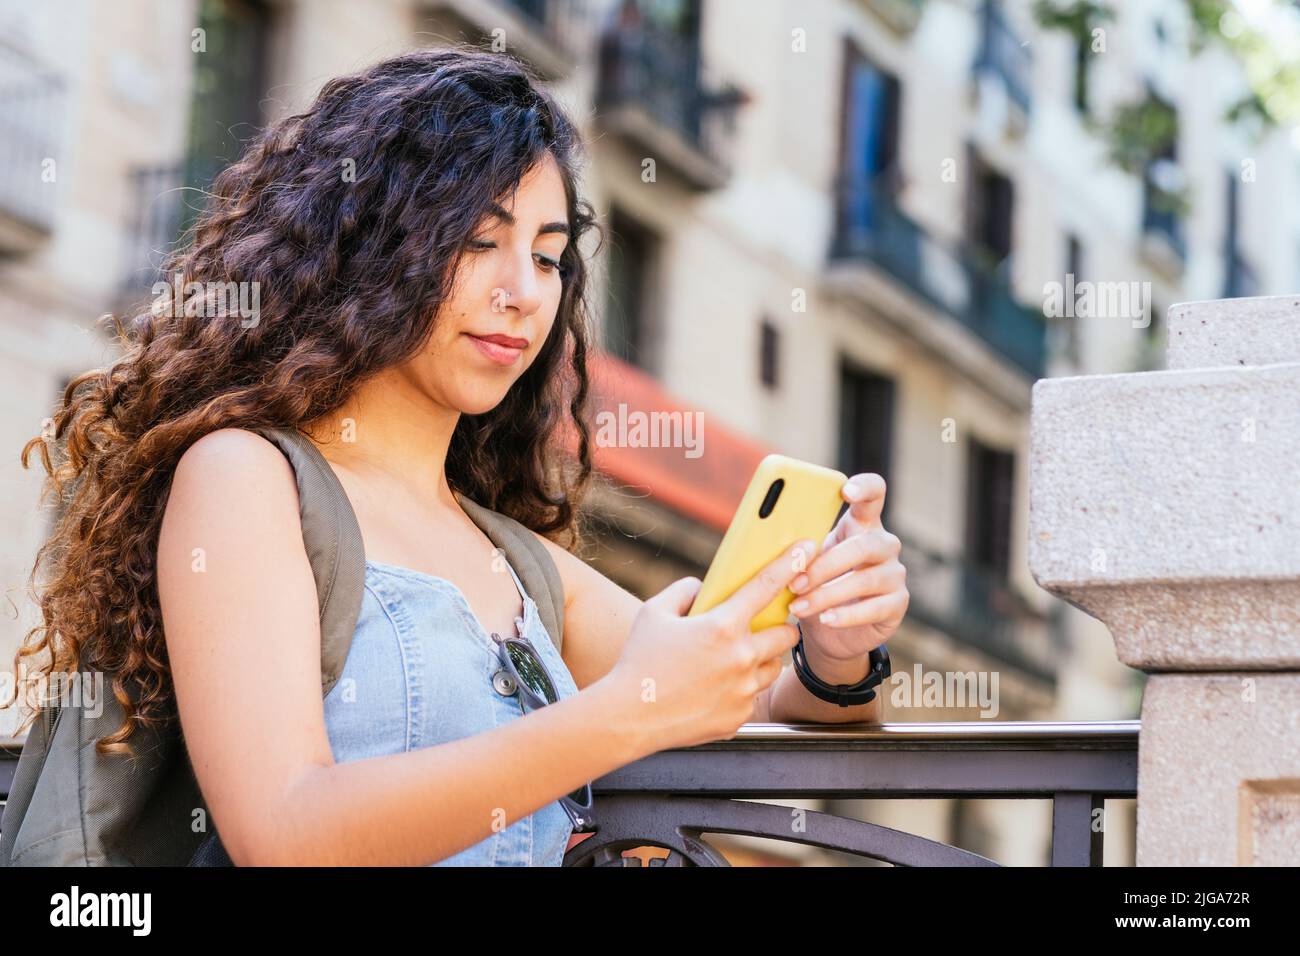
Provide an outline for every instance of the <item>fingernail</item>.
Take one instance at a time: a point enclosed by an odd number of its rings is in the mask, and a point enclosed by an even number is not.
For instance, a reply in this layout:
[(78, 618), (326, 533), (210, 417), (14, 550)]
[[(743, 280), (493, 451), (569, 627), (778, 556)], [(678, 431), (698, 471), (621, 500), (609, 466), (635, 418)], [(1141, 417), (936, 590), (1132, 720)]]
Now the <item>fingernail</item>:
[(826, 610), (819, 617), (819, 619), (822, 623), (833, 624), (836, 618), (836, 614), (834, 610)]
[(845, 484), (844, 491), (850, 497), (855, 496), (861, 491), (861, 485), (855, 482), (851, 481)]
[(805, 589), (808, 584), (808, 578), (806, 574), (801, 574), (793, 580), (790, 585), (790, 588), (793, 592), (798, 593)]
[(790, 605), (790, 610), (796, 614), (802, 614), (809, 606), (809, 601), (805, 599), (801, 599), (794, 602)]

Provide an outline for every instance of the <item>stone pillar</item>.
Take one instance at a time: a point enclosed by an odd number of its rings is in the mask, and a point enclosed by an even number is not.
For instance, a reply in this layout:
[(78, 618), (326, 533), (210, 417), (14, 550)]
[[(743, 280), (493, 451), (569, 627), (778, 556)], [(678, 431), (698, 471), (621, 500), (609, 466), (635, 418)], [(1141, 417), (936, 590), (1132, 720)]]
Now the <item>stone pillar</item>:
[(1120, 661), (1150, 674), (1142, 704), (1137, 811), (1137, 865), (1300, 865), (1300, 295), (1179, 304), (1169, 308), (1168, 370), (1039, 380), (1033, 390), (1030, 460), (1030, 567), (1038, 584), (1099, 619), (1111, 629)]

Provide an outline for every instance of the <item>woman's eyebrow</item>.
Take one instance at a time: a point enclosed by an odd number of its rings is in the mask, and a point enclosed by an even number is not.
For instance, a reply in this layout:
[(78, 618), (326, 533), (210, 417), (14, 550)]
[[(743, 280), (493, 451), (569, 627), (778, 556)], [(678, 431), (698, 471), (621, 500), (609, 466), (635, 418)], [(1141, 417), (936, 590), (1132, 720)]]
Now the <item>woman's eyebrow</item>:
[[(538, 230), (538, 235), (553, 233), (559, 233), (571, 238), (571, 232), (567, 222), (563, 221), (553, 221), (542, 224)], [(489, 208), (490, 212), (508, 226), (514, 226), (516, 222), (515, 217), (497, 203), (493, 202)]]

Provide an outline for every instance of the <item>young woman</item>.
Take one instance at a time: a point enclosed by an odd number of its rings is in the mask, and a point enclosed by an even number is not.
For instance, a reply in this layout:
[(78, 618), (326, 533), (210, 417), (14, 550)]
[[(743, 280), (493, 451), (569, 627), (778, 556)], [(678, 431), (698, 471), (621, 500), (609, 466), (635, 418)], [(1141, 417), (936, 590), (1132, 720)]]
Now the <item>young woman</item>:
[[(683, 578), (643, 603), (574, 556), (576, 509), (591, 470), (583, 408), (586, 396), (585, 265), (578, 245), (595, 220), (577, 189), (578, 140), (570, 120), (512, 59), (457, 48), (414, 52), (327, 83), (311, 108), (268, 129), (217, 180), (189, 247), (169, 265), (187, 283), (258, 283), (256, 321), (155, 309), (139, 316), (121, 361), (75, 380), (54, 424), (68, 460), (54, 471), (69, 508), (45, 550), (55, 569), (41, 599), (45, 622), (27, 648), (105, 667), (142, 691), (119, 732), (100, 745), (121, 748), (139, 723), (179, 718), (193, 767), (226, 849), (236, 864), (560, 864), (573, 830), (560, 799), (607, 772), (658, 750), (730, 737), (743, 722), (878, 720), (880, 703), (842, 709), (810, 695), (779, 659), (799, 637), (791, 624), (750, 635), (746, 622), (793, 578), (800, 563), (785, 553), (729, 601), (701, 617), (684, 617), (701, 582)], [(867, 674), (867, 654), (894, 633), (908, 605), (898, 539), (880, 526), (884, 481), (859, 474), (844, 487), (851, 506), (825, 541), (804, 543), (808, 571), (796, 582), (810, 668), (825, 681), (852, 684)], [(302, 536), (294, 472), (282, 452), (251, 428), (298, 428), (322, 453), (346, 490), (365, 540), (365, 597), (344, 674), (322, 702), (317, 595)], [(564, 588), (562, 658), (543, 629), (532, 597), (457, 501), (457, 493), (524, 524), (556, 562)], [(530, 709), (493, 682), (501, 661), (491, 634), (528, 638), (558, 686), (558, 702)], [(567, 426), (579, 435), (577, 461), (562, 462), (556, 435)]]

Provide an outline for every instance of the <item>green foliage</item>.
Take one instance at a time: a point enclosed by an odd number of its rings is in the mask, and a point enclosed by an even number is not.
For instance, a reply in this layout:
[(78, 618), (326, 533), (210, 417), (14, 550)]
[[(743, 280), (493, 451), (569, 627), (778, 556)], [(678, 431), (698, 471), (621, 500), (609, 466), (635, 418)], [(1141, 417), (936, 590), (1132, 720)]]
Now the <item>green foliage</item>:
[(1108, 4), (1099, 0), (1069, 0), (1063, 3), (1058, 0), (1035, 0), (1033, 11), (1036, 20), (1044, 29), (1065, 31), (1080, 43), (1087, 43), (1094, 28), (1101, 22), (1113, 20), (1116, 14)]
[(1140, 100), (1119, 106), (1107, 121), (1095, 121), (1090, 124), (1095, 130), (1102, 133), (1107, 142), (1108, 157), (1113, 164), (1130, 174), (1141, 175), (1149, 163), (1167, 151), (1176, 141), (1178, 133), (1177, 113), (1170, 105), (1155, 97), (1148, 96)]
[[(1183, 0), (1191, 25), (1187, 54), (1194, 56), (1213, 44), (1219, 44), (1240, 61), (1251, 91), (1226, 110), (1225, 119), (1255, 138), (1271, 129), (1300, 121), (1300, 62), (1285, 59), (1271, 38), (1248, 26), (1231, 0)], [(1172, 108), (1148, 94), (1139, 100), (1119, 106), (1107, 120), (1085, 122), (1106, 142), (1108, 158), (1116, 167), (1141, 176), (1149, 163), (1166, 153), (1177, 137), (1177, 114)], [(1098, 23), (1115, 19), (1115, 6), (1105, 0), (1034, 0), (1034, 17), (1043, 29), (1063, 31), (1084, 45)], [(1157, 193), (1153, 206), (1186, 213), (1189, 196), (1181, 193)]]

